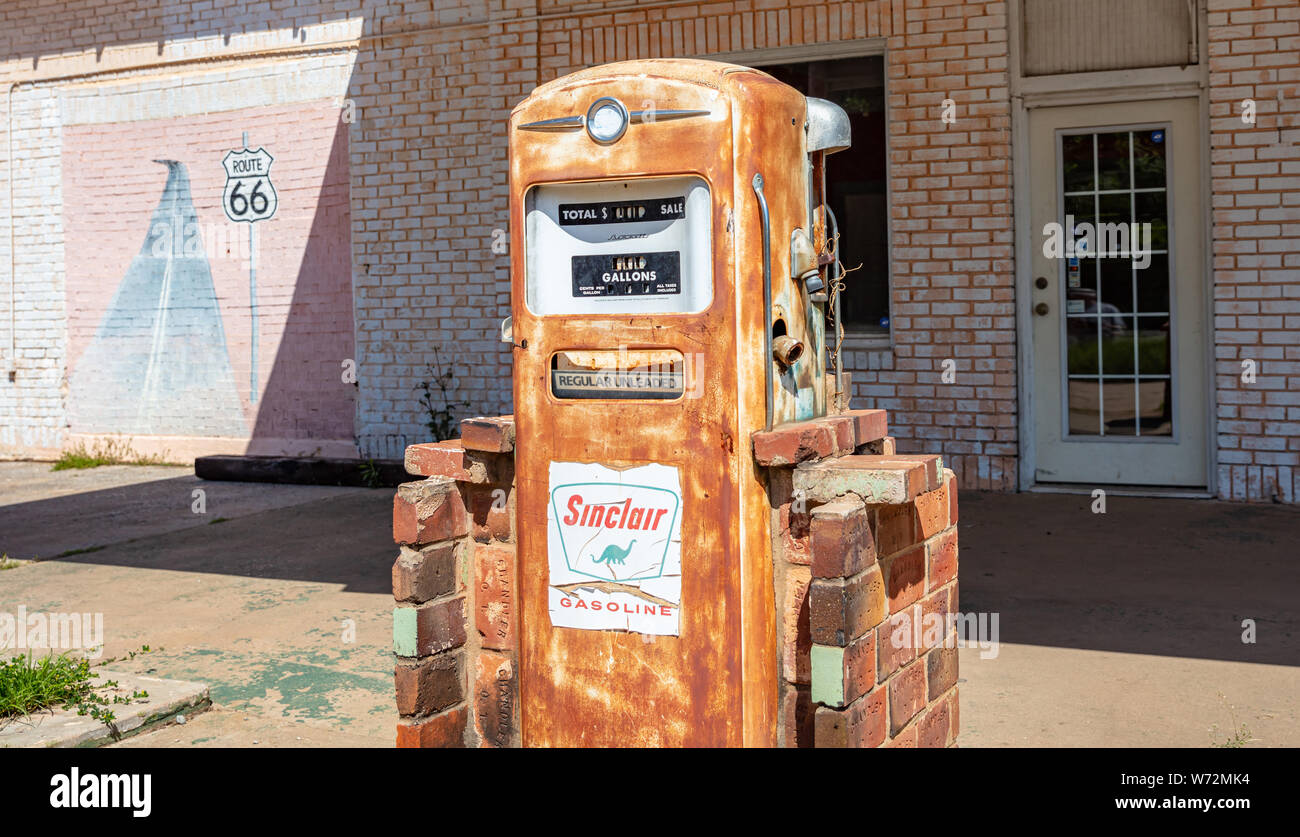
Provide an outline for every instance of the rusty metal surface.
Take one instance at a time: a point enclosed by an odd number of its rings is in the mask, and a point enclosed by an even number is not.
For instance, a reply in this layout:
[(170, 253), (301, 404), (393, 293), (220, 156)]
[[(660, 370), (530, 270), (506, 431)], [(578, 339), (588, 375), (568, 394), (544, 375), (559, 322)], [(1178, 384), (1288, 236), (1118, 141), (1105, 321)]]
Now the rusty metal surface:
[[(514, 383), (521, 598), (521, 701), (524, 744), (532, 746), (700, 746), (769, 745), (775, 742), (777, 676), (768, 508), (763, 484), (749, 449), (749, 434), (764, 421), (761, 246), (750, 178), (759, 169), (773, 186), (769, 192), (775, 240), (788, 241), (792, 227), (806, 225), (802, 95), (761, 73), (711, 62), (647, 60), (595, 68), (544, 85), (516, 108), (511, 118), (512, 316), (516, 346)], [(704, 313), (643, 316), (534, 316), (525, 305), (524, 195), (534, 184), (653, 175), (703, 176), (711, 188), (714, 253), (712, 305)], [(680, 468), (683, 496), (681, 637), (551, 628), (547, 606), (547, 474), (550, 461), (597, 462), (616, 468), (656, 462)], [(561, 401), (550, 395), (549, 370), (552, 353), (618, 350), (700, 352), (698, 397), (669, 401)], [(633, 107), (650, 100), (659, 109), (709, 110), (710, 116), (631, 126), (621, 141), (602, 147), (582, 133), (519, 131), (517, 125), (583, 112), (601, 95), (616, 96)], [(789, 279), (788, 247), (772, 247), (774, 295), (790, 331), (820, 355)], [(776, 421), (795, 418), (795, 397), (777, 385)]]

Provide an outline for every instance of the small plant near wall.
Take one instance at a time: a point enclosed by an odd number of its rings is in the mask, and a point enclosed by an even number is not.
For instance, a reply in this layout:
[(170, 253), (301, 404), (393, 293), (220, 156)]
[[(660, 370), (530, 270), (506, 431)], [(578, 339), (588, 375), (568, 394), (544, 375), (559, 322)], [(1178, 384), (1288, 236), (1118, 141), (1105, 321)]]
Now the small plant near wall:
[(466, 401), (454, 401), (449, 397), (455, 377), (454, 370), (450, 365), (444, 369), (441, 363), (439, 352), (435, 346), (434, 351), (435, 361), (429, 367), (430, 378), (415, 387), (423, 392), (419, 402), (429, 416), (426, 423), (434, 441), (442, 441), (458, 436), (458, 420), (456, 410), (468, 408), (471, 404)]

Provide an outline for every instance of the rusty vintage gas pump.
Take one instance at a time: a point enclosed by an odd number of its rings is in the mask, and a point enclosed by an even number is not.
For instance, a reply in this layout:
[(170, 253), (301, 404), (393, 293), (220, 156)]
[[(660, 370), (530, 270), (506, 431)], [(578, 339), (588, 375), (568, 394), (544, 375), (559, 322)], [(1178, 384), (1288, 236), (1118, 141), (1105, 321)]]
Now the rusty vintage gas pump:
[(839, 373), (828, 374), (827, 323), (834, 260), (824, 204), (823, 156), (849, 145), (848, 117), (836, 105), (804, 96), (758, 70), (709, 61), (658, 60), (611, 64), (572, 74), (540, 87), (514, 110), (509, 123), (512, 314), (508, 337), (514, 343), (521, 723), (524, 745), (769, 745), (775, 742), (777, 686), (769, 507), (749, 441), (754, 430), (823, 415), (839, 398)]

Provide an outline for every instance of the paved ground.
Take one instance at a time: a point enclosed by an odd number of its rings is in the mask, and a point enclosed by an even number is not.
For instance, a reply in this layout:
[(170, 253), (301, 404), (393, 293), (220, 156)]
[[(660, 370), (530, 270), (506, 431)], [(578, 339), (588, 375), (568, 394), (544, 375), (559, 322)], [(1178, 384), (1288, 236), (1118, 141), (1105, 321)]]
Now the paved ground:
[[(390, 569), (395, 553), (390, 538), (391, 490), (199, 482), (188, 469), (121, 466), (55, 473), (37, 463), (0, 463), (0, 552), (43, 561), (0, 572), (0, 611), (103, 611), (107, 657), (148, 645), (156, 649), (112, 668), (209, 683), (215, 708), (203, 716), (125, 741), (121, 746), (391, 746), (393, 738)], [(998, 614), (999, 654), (982, 660), (977, 646), (961, 650), (961, 743), (965, 746), (1206, 746), (1225, 743), (1244, 724), (1251, 746), (1300, 746), (1300, 566), (1293, 540), (1300, 531), (1300, 508), (1110, 496), (1106, 515), (1092, 515), (1088, 496), (1049, 494), (1002, 495), (965, 493), (960, 498), (961, 610)], [(1242, 644), (1242, 620), (1255, 619), (1257, 643)], [(193, 513), (194, 489), (205, 491), (206, 514)], [(356, 641), (344, 642), (345, 619), (355, 624)]]
[[(959, 502), (961, 611), (998, 612), (1001, 646), (997, 658), (981, 659), (978, 647), (962, 648), (960, 721), (962, 746), (1205, 746), (1225, 744), (1244, 724), (1251, 746), (1300, 746), (1300, 566), (1295, 541), (1300, 532), (1300, 508), (1109, 496), (1106, 514), (1092, 514), (1090, 495), (962, 493)], [(1255, 621), (1256, 643), (1244, 645), (1242, 622)]]
[[(98, 612), (102, 612), (106, 658), (148, 646), (155, 650), (111, 666), (162, 677), (206, 682), (215, 708), (182, 726), (172, 726), (123, 742), (130, 746), (168, 745), (391, 746), (393, 741), (390, 568), (396, 554), (391, 539), (392, 489), (381, 490), (199, 481), (189, 469), (124, 466), (54, 473), (37, 463), (0, 463), (0, 550), (14, 557), (45, 559), (0, 573), (0, 612)], [(194, 489), (205, 491), (206, 514), (193, 513)], [(343, 634), (352, 625), (356, 638)]]

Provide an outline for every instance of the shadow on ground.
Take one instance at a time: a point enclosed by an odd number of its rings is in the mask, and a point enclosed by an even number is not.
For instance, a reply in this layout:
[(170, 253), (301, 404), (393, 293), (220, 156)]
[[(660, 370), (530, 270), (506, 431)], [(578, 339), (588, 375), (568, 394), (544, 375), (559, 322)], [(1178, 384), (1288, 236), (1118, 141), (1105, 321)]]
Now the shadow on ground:
[[(960, 611), (999, 612), (1000, 642), (1020, 644), (1300, 666), (1300, 565), (1295, 544), (1300, 532), (1300, 508), (1196, 500), (1107, 496), (1105, 514), (1092, 513), (1092, 496), (1038, 493), (1006, 495), (962, 491), (959, 498)], [(1243, 643), (1243, 620), (1254, 620), (1256, 643)]]

